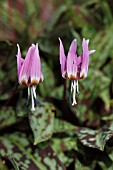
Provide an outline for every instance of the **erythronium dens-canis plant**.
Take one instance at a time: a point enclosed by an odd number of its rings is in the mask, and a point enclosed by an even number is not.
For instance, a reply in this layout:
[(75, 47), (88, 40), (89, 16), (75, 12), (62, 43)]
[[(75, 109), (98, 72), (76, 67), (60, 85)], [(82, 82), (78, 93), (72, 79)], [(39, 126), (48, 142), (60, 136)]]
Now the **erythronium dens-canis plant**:
[(89, 60), (89, 56), (96, 51), (94, 50), (89, 50), (88, 48), (89, 40), (85, 40), (83, 37), (82, 46), (82, 53), (81, 55), (77, 57), (76, 51), (77, 47), (77, 41), (75, 38), (72, 42), (69, 49), (68, 54), (66, 59), (66, 56), (64, 50), (63, 44), (60, 38), (59, 37), (60, 45), (60, 57), (61, 71), (62, 77), (65, 79), (70, 79), (71, 81), (71, 93), (73, 101), (72, 104), (73, 105), (77, 104), (75, 96), (76, 96), (76, 93), (79, 93), (78, 84), (78, 79), (82, 79), (86, 77), (88, 73)]
[(32, 107), (31, 110), (33, 111), (35, 110), (36, 100), (36, 86), (43, 81), (44, 78), (42, 73), (40, 57), (39, 55), (38, 44), (34, 45), (34, 44), (29, 48), (25, 58), (24, 60), (21, 56), (21, 53), (19, 45), (17, 43), (18, 51), (18, 52), (16, 56), (17, 56), (17, 65), (18, 77), (18, 81), (20, 85), (27, 86), (28, 88), (28, 101), (30, 97), (31, 94), (32, 103)]

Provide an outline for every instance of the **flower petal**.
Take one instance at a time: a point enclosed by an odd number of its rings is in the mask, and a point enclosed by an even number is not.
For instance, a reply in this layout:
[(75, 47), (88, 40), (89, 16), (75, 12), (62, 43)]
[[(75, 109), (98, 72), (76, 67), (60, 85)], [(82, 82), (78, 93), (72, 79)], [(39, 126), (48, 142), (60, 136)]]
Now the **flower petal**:
[(19, 79), (19, 83), (23, 85), (28, 85), (30, 76), (31, 64), (31, 59), (32, 61), (31, 57), (33, 57), (31, 55), (34, 47), (32, 47), (34, 46), (30, 47), (27, 53), (24, 61), (20, 72)]
[(32, 52), (32, 56), (31, 69), (30, 73), (31, 81), (31, 85), (36, 85), (43, 81), (43, 76), (41, 66), (40, 56), (39, 55), (38, 44), (35, 45), (37, 46), (32, 45), (34, 48)]
[(96, 50), (90, 50), (89, 53), (89, 55), (93, 54)]
[(74, 40), (73, 40), (70, 46), (67, 58), (67, 70), (68, 78), (71, 79), (76, 79), (77, 77), (77, 54), (76, 53), (77, 43), (76, 39)]
[(78, 67), (81, 63), (81, 56), (77, 57), (77, 65)]
[(61, 40), (59, 37), (60, 45), (60, 59), (61, 69), (62, 77), (65, 78), (66, 78), (66, 57), (64, 52), (64, 48)]

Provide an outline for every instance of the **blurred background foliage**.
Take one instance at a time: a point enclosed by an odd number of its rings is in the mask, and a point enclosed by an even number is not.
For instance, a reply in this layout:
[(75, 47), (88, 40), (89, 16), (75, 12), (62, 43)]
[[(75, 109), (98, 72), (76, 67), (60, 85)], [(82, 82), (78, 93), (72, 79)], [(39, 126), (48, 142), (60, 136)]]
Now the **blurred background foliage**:
[[(0, 3), (0, 170), (56, 170), (112, 170), (113, 168), (113, 109), (113, 24), (113, 2), (109, 0), (40, 0), (42, 1), (34, 0), (30, 1), (26, 0), (1, 0)], [(61, 77), (59, 58), (59, 44), (58, 37), (62, 39), (67, 53), (71, 42), (76, 37), (78, 44), (77, 53), (80, 54), (82, 50), (81, 47), (82, 38), (90, 39), (89, 48), (97, 50), (90, 58), (89, 70), (88, 77), (79, 81), (80, 90), (80, 94), (77, 98), (77, 105), (72, 108), (69, 98), (69, 93), (70, 81), (66, 81)], [(25, 57), (26, 52), (30, 45), (38, 42), (44, 77), (44, 82), (37, 87), (37, 97), (39, 104), (35, 112), (31, 114), (30, 109), (26, 107), (27, 89), (18, 85), (17, 76), (16, 60), (17, 48), (16, 43), (20, 45), (23, 57)]]

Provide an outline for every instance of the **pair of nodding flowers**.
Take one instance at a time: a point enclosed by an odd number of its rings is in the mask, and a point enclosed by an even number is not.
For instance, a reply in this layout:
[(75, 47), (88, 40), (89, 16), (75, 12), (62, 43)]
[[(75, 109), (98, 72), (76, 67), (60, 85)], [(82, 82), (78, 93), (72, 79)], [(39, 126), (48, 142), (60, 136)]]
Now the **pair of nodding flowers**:
[[(77, 47), (77, 41), (75, 38), (72, 42), (69, 49), (68, 54), (66, 59), (66, 57), (61, 39), (59, 37), (60, 45), (60, 55), (61, 73), (63, 78), (66, 79), (70, 79), (71, 81), (71, 95), (73, 100), (72, 105), (73, 105), (77, 104), (75, 96), (76, 96), (76, 93), (79, 93), (78, 83), (78, 79), (82, 79), (86, 77), (88, 72), (89, 59), (89, 55), (90, 55), (96, 51), (94, 50), (89, 50), (88, 47), (89, 40), (87, 40), (83, 39), (82, 44), (82, 53), (81, 55), (77, 57), (76, 51)], [(34, 44), (29, 48), (25, 58), (24, 60), (21, 56), (21, 52), (18, 43), (17, 45), (18, 49), (17, 58), (17, 64), (18, 76), (18, 80), (19, 84), (23, 85), (28, 86), (28, 98), (29, 100), (31, 94), (32, 106), (31, 110), (33, 111), (35, 110), (36, 102), (36, 86), (44, 80), (44, 77), (42, 73), (41, 64), (38, 47), (38, 44), (34, 45)]]

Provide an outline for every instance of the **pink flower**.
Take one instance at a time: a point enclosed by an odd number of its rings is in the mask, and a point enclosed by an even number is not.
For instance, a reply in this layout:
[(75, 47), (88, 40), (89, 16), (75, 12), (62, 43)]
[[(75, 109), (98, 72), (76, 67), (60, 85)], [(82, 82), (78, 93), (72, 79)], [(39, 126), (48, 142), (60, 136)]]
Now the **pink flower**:
[(79, 92), (78, 87), (78, 79), (82, 79), (86, 77), (88, 73), (89, 58), (89, 54), (90, 55), (96, 51), (94, 50), (90, 50), (89, 52), (88, 46), (89, 40), (85, 40), (83, 37), (82, 46), (82, 53), (81, 55), (77, 57), (76, 51), (77, 47), (77, 41), (75, 38), (72, 42), (69, 49), (67, 57), (67, 59), (64, 50), (64, 48), (61, 40), (59, 37), (60, 45), (60, 58), (61, 70), (62, 76), (63, 78), (72, 80), (71, 87), (71, 92), (73, 96), (73, 101), (72, 105), (78, 104), (77, 103), (75, 98), (76, 92)]
[(41, 68), (41, 63), (39, 54), (38, 45), (39, 44), (34, 45), (34, 44), (29, 48), (25, 58), (24, 60), (21, 56), (21, 52), (18, 44), (17, 43), (18, 51), (18, 52), (16, 56), (17, 56), (17, 64), (18, 76), (18, 80), (19, 84), (26, 86), (28, 86), (28, 99), (30, 96), (30, 90), (31, 88), (32, 105), (32, 109), (30, 110), (35, 110), (35, 106), (34, 108), (36, 98), (36, 94), (35, 89), (36, 91), (36, 85), (37, 85), (41, 82), (42, 82), (44, 78), (43, 77), (42, 71)]

